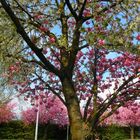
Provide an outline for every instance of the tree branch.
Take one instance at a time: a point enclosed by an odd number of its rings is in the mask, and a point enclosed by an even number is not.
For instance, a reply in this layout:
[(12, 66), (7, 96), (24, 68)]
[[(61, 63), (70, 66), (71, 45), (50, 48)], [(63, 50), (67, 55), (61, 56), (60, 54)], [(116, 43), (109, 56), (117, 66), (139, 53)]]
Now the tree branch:
[(36, 73), (35, 74), (39, 79), (40, 80), (46, 85), (49, 90), (53, 92), (53, 94), (57, 96), (62, 102), (66, 107), (66, 104), (64, 100), (60, 95), (59, 93), (58, 93), (48, 84)]
[(77, 21), (78, 19), (78, 17), (76, 13), (73, 9), (71, 5), (69, 0), (65, 0), (66, 3), (71, 13), (74, 17)]
[[(114, 94), (112, 94), (113, 95), (112, 98), (107, 103), (104, 102), (104, 103), (101, 104), (100, 107), (99, 107), (100, 109), (98, 110), (98, 116), (100, 114), (100, 117), (104, 112), (112, 103), (116, 99), (117, 96), (121, 90), (131, 81), (135, 78), (135, 76), (132, 76), (128, 78), (118, 89)], [(100, 107), (101, 107), (101, 108)]]
[(33, 19), (33, 16), (30, 15), (24, 8), (24, 6), (23, 8), (17, 0), (14, 0), (16, 3), (21, 9), (23, 11), (32, 19)]
[[(96, 15), (99, 15), (107, 11), (108, 10), (113, 8), (119, 4), (120, 4), (125, 0), (116, 0), (118, 1), (114, 3), (108, 7), (106, 7), (96, 13)], [(94, 15), (87, 17), (83, 17), (83, 22), (84, 22), (94, 17)]]
[(99, 118), (107, 109), (113, 102), (116, 98), (118, 94), (124, 87), (126, 85), (132, 80), (136, 77), (134, 76), (132, 76), (128, 78), (118, 89), (113, 95), (112, 93), (112, 98), (107, 102), (108, 103), (104, 102), (98, 107), (99, 109), (95, 115), (94, 116), (94, 112), (91, 113), (88, 119), (88, 121), (94, 125), (96, 124), (94, 123), (97, 123)]
[(42, 62), (48, 69), (50, 71), (54, 73), (58, 76), (60, 76), (60, 71), (53, 66), (45, 57), (42, 53), (40, 49), (38, 48), (37, 47), (30, 39), (26, 32), (25, 31), (23, 27), (14, 13), (10, 7), (5, 0), (1, 0), (1, 3), (3, 7), (13, 22), (17, 29), (17, 31), (22, 37), (30, 47), (35, 53)]
[(84, 115), (84, 122), (87, 118), (88, 112), (87, 111), (89, 106), (91, 102), (92, 96), (90, 96), (87, 101), (86, 106), (85, 104)]
[(80, 11), (79, 15), (79, 19), (83, 18), (82, 17), (83, 12), (85, 8), (87, 0), (84, 0), (84, 2)]
[(114, 113), (117, 109), (123, 105), (125, 105), (126, 102), (137, 98), (135, 97), (139, 95), (139, 92), (137, 92), (137, 94), (130, 97), (126, 97), (125, 101), (124, 99), (123, 102), (121, 102), (117, 105), (107, 114), (101, 119), (100, 118), (99, 123), (103, 121)]

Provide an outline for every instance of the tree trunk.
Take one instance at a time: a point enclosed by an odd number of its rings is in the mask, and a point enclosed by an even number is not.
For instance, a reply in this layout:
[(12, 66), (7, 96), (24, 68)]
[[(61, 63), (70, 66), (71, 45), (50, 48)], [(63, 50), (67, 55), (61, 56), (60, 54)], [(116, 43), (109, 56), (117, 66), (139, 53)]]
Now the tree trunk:
[(71, 140), (86, 140), (86, 136), (90, 134), (90, 130), (88, 126), (86, 126), (82, 118), (82, 116), (80, 110), (78, 99), (73, 85), (70, 81), (71, 80), (65, 79), (64, 79), (62, 83), (63, 88), (63, 92), (66, 100), (67, 105), (67, 109), (68, 113), (70, 126)]
[(134, 127), (132, 125), (130, 128), (130, 132), (131, 140), (134, 140)]

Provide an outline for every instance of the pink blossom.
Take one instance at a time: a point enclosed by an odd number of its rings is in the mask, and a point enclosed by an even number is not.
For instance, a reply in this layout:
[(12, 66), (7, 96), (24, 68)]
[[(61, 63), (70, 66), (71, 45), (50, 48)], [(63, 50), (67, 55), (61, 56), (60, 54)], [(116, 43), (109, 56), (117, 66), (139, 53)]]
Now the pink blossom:
[(86, 29), (87, 32), (91, 32), (92, 30), (93, 29), (89, 27), (87, 28)]
[(102, 78), (102, 76), (98, 76), (96, 77), (99, 82)]
[(131, 61), (128, 59), (126, 59), (124, 63), (126, 66), (130, 66), (131, 65)]
[(128, 103), (126, 106), (122, 107), (120, 107), (117, 111), (117, 113), (113, 114), (113, 115), (106, 119), (106, 124), (110, 125), (113, 124), (119, 125), (122, 126), (139, 126), (140, 124), (140, 112), (139, 103)]
[(48, 28), (41, 26), (38, 28), (43, 32), (49, 31), (48, 30)]
[(46, 99), (46, 103), (41, 102), (41, 104), (36, 107), (29, 108), (26, 110), (22, 112), (22, 118), (25, 124), (28, 124), (35, 123), (36, 119), (36, 114), (39, 110), (39, 123), (47, 123), (49, 122), (61, 125), (65, 125), (68, 124), (68, 120), (66, 107), (63, 104), (57, 97), (56, 97), (51, 96)]
[(98, 45), (101, 46), (105, 45), (105, 40), (99, 39), (98, 41)]
[(43, 15), (37, 14), (33, 16), (35, 17), (34, 18), (37, 20), (43, 18)]
[(48, 20), (46, 20), (42, 23), (44, 24), (48, 24)]
[(91, 15), (90, 9), (85, 9), (83, 13), (83, 17), (84, 15), (86, 17)]
[(54, 37), (50, 37), (49, 39), (50, 43), (55, 43), (55, 38)]
[(87, 4), (88, 3), (92, 2), (92, 0), (87, 0)]
[(72, 18), (68, 20), (68, 24), (70, 24), (74, 26), (76, 23), (75, 19)]
[(83, 52), (81, 50), (78, 54), (77, 58), (78, 57), (79, 60), (83, 55)]
[(140, 35), (139, 33), (136, 37), (137, 40), (140, 41)]
[(3, 123), (8, 122), (15, 118), (15, 114), (12, 110), (15, 108), (15, 104), (14, 104), (8, 103), (10, 104), (4, 104), (0, 106), (0, 123)]

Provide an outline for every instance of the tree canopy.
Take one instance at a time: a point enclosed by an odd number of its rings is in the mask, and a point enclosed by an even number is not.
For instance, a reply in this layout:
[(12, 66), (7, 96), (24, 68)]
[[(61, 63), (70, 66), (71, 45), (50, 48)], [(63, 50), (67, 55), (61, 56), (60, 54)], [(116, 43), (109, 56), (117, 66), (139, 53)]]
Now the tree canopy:
[[(139, 19), (139, 2), (131, 0), (63, 0), (56, 0), (52, 1), (48, 0), (36, 0), (30, 1), (16, 0), (10, 1), (1, 0), (1, 8), (2, 20), (1, 25), (2, 31), (2, 39), (0, 48), (2, 53), (3, 60), (1, 70), (3, 73), (3, 78), (11, 85), (15, 85), (16, 89), (27, 98), (30, 98), (33, 104), (40, 95), (42, 102), (50, 94), (55, 94), (63, 103), (67, 108), (69, 118), (72, 140), (78, 140), (91, 139), (91, 137), (96, 137), (96, 130), (101, 121), (102, 121), (113, 113), (121, 106), (130, 100), (135, 100), (139, 98), (140, 86), (139, 76), (140, 70), (139, 45), (140, 37), (138, 25)], [(5, 40), (10, 40), (12, 41), (8, 46)], [(103, 117), (105, 110), (109, 110), (109, 112)], [(81, 107), (83, 111), (81, 114)]]

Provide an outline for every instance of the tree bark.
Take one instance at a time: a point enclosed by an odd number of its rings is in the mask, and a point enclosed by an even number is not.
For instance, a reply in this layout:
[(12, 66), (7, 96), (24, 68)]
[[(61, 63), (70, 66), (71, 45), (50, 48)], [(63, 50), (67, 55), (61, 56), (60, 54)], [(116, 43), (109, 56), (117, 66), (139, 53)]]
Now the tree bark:
[(71, 140), (86, 140), (86, 135), (87, 137), (90, 133), (90, 130), (88, 126), (84, 123), (80, 110), (78, 98), (77, 98), (75, 90), (73, 85), (71, 81), (70, 80), (65, 78), (62, 82), (64, 96), (65, 96), (67, 108), (69, 119), (70, 126)]
[(134, 127), (132, 127), (134, 126), (130, 127), (130, 134), (131, 140), (134, 140)]

